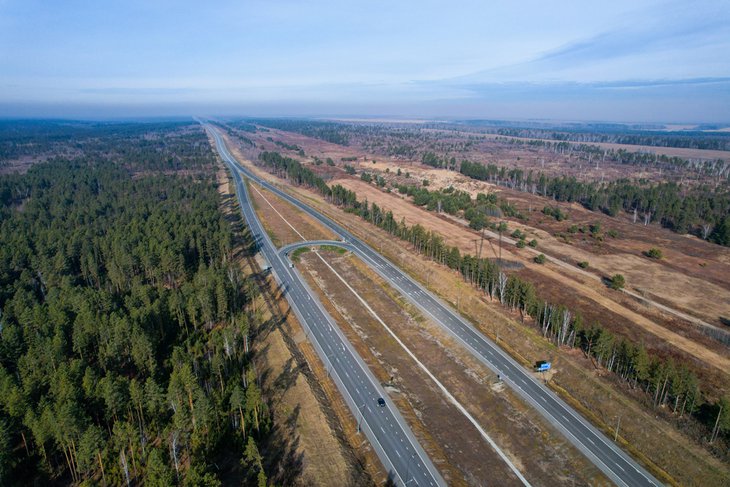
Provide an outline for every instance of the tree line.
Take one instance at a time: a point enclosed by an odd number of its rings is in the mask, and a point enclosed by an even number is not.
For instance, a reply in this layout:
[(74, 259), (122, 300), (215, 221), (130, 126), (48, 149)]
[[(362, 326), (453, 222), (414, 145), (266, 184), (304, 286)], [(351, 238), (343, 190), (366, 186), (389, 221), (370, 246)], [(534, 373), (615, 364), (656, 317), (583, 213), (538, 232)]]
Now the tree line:
[[(235, 235), (220, 213), (213, 155), (201, 128), (194, 126), (181, 130), (167, 128), (151, 139), (141, 129), (135, 137), (125, 134), (100, 135), (97, 144), (107, 150), (71, 159), (60, 158), (31, 167), (27, 174), (1, 179), (4, 190), (0, 209), (0, 485), (26, 485), (40, 482), (123, 485), (218, 485), (233, 481), (250, 485), (266, 485), (265, 459), (260, 448), (272, 430), (271, 420), (252, 359), (251, 341), (260, 318), (250, 306), (256, 290), (231, 261)], [(129, 147), (144, 147), (145, 159)]]
[(457, 162), (455, 157), (452, 156), (450, 159), (446, 157), (439, 157), (435, 152), (427, 151), (423, 153), (421, 161), (424, 164), (437, 168), (442, 168), (454, 170), (456, 169)]
[(493, 193), (478, 193), (475, 199), (471, 197), (470, 193), (450, 187), (437, 190), (428, 190), (422, 186), (395, 184), (398, 192), (412, 197), (415, 205), (423, 207), (430, 211), (443, 212), (453, 215), (463, 216), (469, 223), (470, 228), (477, 230), (488, 227), (497, 230), (497, 224), (489, 219), (493, 217), (498, 218), (506, 216), (526, 221), (526, 216), (519, 211), (513, 204)]
[(685, 158), (643, 151), (632, 151), (625, 149), (606, 149), (596, 145), (587, 144), (529, 139), (520, 139), (499, 137), (495, 140), (511, 144), (540, 148), (557, 154), (574, 155), (585, 161), (587, 166), (595, 164), (596, 169), (607, 161), (622, 164), (667, 168), (683, 175), (680, 170), (690, 171), (700, 175), (715, 178), (718, 183), (722, 182), (730, 178), (730, 165), (722, 159), (692, 158)]
[(262, 126), (292, 132), (299, 133), (306, 136), (345, 146), (349, 145), (349, 137), (347, 133), (340, 124), (329, 122), (305, 120), (287, 119), (251, 119), (247, 122)]
[[(52, 121), (38, 120), (0, 120), (0, 161), (16, 159), (25, 156), (33, 157), (63, 154), (70, 156), (82, 152), (86, 154), (110, 148), (108, 141), (115, 140), (115, 148), (120, 150), (123, 145), (127, 150), (133, 146), (123, 141), (136, 140), (142, 146), (159, 145), (154, 139), (164, 136), (177, 137), (187, 135), (192, 129), (189, 122), (157, 122), (141, 123), (107, 122)], [(179, 146), (194, 149), (195, 144), (205, 140), (199, 138), (191, 143)]]
[(277, 176), (288, 179), (294, 184), (314, 188), (319, 191), (326, 194), (328, 191), (328, 187), (324, 180), (315, 173), (295, 159), (284, 156), (277, 152), (262, 151), (259, 155), (259, 160), (272, 169)]
[(616, 216), (622, 211), (639, 215), (644, 223), (656, 222), (678, 233), (691, 232), (721, 245), (730, 246), (730, 191), (716, 191), (708, 187), (686, 188), (674, 182), (658, 183), (638, 182), (622, 179), (606, 183), (594, 182), (582, 182), (571, 176), (550, 177), (542, 173), (526, 172), (521, 169), (509, 169), (491, 164), (482, 164), (464, 160), (460, 166), (460, 172), (469, 177), (567, 202), (578, 202), (591, 211), (601, 211), (611, 216)]
[(359, 201), (356, 193), (340, 185), (329, 187), (322, 181), (325, 189), (320, 191), (331, 203), (370, 222), (392, 235), (409, 243), (417, 253), (460, 273), (463, 279), (506, 307), (518, 313), (541, 333), (543, 337), (557, 345), (579, 349), (597, 365), (613, 373), (631, 388), (643, 390), (649, 403), (654, 407), (668, 407), (677, 418), (688, 416), (695, 418), (711, 432), (717, 419), (717, 432), (727, 440), (730, 435), (730, 402), (726, 396), (714, 401), (703, 391), (696, 375), (685, 365), (672, 358), (649, 352), (642, 344), (617, 336), (599, 323), (585, 324), (581, 315), (558, 303), (552, 303), (540, 298), (533, 284), (515, 275), (508, 275), (496, 261), (461, 253), (457, 247), (446, 245), (440, 233), (426, 229), (419, 224), (407, 225), (404, 219), (396, 220), (392, 212), (367, 201)]
[(664, 134), (655, 130), (649, 131), (635, 130), (629, 133), (615, 130), (608, 130), (603, 133), (599, 133), (587, 131), (558, 131), (546, 129), (524, 128), (497, 128), (495, 133), (504, 136), (516, 137), (549, 139), (557, 141), (568, 141), (602, 143), (612, 143), (630, 145), (638, 145), (662, 147), (687, 148), (710, 150), (721, 150), (730, 151), (730, 136), (722, 132), (685, 131), (681, 133), (671, 134)]

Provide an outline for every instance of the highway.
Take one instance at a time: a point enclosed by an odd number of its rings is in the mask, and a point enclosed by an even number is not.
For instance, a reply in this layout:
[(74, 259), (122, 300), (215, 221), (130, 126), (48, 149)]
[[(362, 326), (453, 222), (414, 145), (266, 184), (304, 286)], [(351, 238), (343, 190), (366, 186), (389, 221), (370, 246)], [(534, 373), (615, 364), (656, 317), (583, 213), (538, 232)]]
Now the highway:
[(591, 424), (535, 377), (531, 371), (525, 369), (493, 342), (478, 331), (448, 305), (436, 297), (393, 264), (341, 226), (311, 207), (257, 176), (235, 160), (228, 152), (219, 136), (214, 131), (219, 148), (234, 165), (249, 178), (297, 207), (326, 226), (342, 238), (346, 247), (357, 255), (395, 288), (410, 300), (422, 312), (442, 327), (483, 363), (501, 376), (503, 381), (561, 432), (568, 440), (618, 486), (658, 486), (662, 484), (610, 439)]
[[(247, 189), (241, 174), (241, 167), (228, 151), (217, 130), (208, 125), (204, 125), (214, 137), (219, 154), (229, 167), (234, 178), (238, 200), (244, 217), (278, 284), (284, 289), (286, 298), (353, 414), (357, 419), (359, 427), (366, 436), (395, 484), (402, 486), (445, 486), (445, 482), (414, 436), (403, 417), (388, 399), (387, 394), (297, 271), (277, 250), (264, 230), (251, 204)], [(386, 407), (381, 407), (376, 403), (381, 397), (386, 399)]]

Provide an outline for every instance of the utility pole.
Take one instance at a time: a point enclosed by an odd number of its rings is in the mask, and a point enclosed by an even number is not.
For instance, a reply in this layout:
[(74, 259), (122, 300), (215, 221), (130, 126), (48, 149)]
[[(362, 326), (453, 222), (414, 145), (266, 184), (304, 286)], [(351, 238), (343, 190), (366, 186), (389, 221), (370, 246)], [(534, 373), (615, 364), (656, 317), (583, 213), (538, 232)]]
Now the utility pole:
[(621, 414), (618, 418), (617, 425), (615, 431), (614, 443), (615, 442), (616, 442), (618, 437), (621, 419), (622, 419), (622, 415)]
[(484, 228), (482, 228), (480, 232), (480, 239), (478, 239), (480, 243), (478, 249), (476, 243), (477, 243), (477, 239), (473, 239), (473, 241), (475, 245), (475, 251), (477, 256), (477, 260), (480, 260), (483, 247), (484, 237)]

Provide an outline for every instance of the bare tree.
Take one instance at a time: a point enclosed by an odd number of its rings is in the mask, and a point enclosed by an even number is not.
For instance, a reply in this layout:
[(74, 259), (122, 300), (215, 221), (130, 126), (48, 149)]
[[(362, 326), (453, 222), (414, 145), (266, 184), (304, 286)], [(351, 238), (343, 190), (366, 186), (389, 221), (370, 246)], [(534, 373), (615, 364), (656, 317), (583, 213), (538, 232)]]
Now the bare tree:
[(558, 337), (558, 344), (561, 345), (565, 344), (567, 342), (569, 327), (572, 318), (572, 314), (568, 309), (564, 309), (563, 312), (561, 327)]
[(502, 272), (499, 273), (498, 282), (500, 298), (500, 303), (504, 305), (507, 283), (508, 279), (506, 275)]
[(177, 455), (177, 451), (178, 447), (177, 443), (178, 437), (178, 433), (176, 430), (172, 435), (170, 445), (171, 455), (173, 459), (177, 475), (179, 476), (179, 463)]
[(650, 211), (648, 211), (644, 213), (644, 225), (647, 226), (651, 220), (652, 212)]
[(701, 226), (703, 239), (707, 240), (710, 234), (713, 227), (713, 225), (712, 224), (708, 222), (704, 222)]
[(542, 328), (543, 336), (546, 337), (548, 333), (551, 326), (552, 317), (555, 309), (554, 305), (546, 305), (545, 311), (543, 315), (543, 323)]

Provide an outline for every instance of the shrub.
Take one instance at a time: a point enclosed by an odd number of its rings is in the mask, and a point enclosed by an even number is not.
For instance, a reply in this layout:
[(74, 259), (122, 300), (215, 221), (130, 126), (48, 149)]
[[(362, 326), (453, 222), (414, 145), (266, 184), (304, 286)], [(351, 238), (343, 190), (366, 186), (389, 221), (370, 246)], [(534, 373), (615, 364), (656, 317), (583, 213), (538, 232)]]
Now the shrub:
[(558, 207), (545, 206), (542, 211), (546, 215), (551, 216), (558, 221), (562, 221), (568, 218), (568, 215), (564, 212)]
[(533, 259), (535, 263), (542, 264), (544, 264), (546, 260), (546, 256), (544, 254), (540, 254)]
[(524, 236), (522, 232), (518, 229), (516, 229), (511, 235), (511, 237), (518, 239), (522, 239)]
[(616, 274), (611, 277), (609, 285), (612, 289), (619, 290), (624, 288), (625, 284), (625, 279), (623, 275), (619, 274)]
[(587, 261), (582, 261), (577, 263), (578, 267), (585, 269), (589, 267), (589, 262)]
[(530, 247), (535, 248), (537, 247), (538, 243), (539, 242), (535, 239), (532, 239), (528, 244)]
[(524, 240), (519, 240), (516, 244), (517, 247), (520, 248), (524, 248), (526, 245)]
[(573, 234), (578, 232), (578, 227), (576, 224), (572, 224), (568, 229), (567, 232)]
[(612, 229), (607, 232), (607, 235), (612, 238), (618, 238), (618, 234), (617, 230), (613, 229)]
[(659, 249), (655, 247), (654, 247), (643, 253), (645, 254), (644, 255), (650, 258), (657, 259), (662, 259), (663, 255), (662, 251)]

